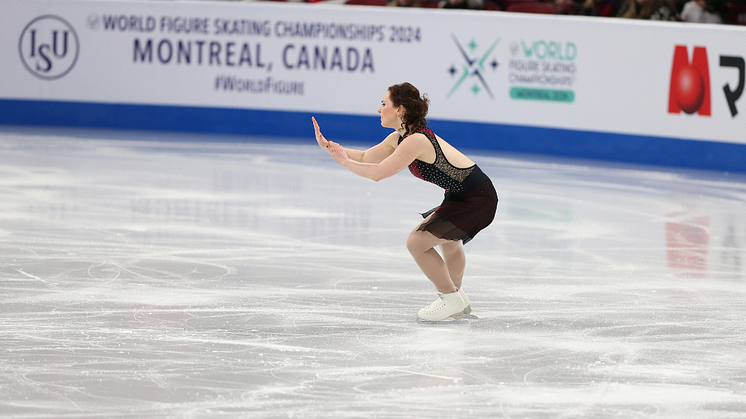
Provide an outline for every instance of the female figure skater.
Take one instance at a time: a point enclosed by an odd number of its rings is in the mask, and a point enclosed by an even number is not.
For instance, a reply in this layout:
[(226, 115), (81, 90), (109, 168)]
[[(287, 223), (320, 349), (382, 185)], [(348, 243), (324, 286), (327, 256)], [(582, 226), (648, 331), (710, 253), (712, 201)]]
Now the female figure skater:
[[(318, 144), (329, 152), (337, 162), (357, 175), (377, 181), (390, 177), (407, 167), (415, 176), (445, 189), (445, 198), (440, 206), (422, 215), (426, 219), (409, 234), (406, 244), (407, 248), (425, 275), (436, 287), (440, 298), (418, 312), (418, 317), (424, 321), (441, 321), (450, 317), (459, 318), (471, 312), (470, 301), (461, 288), (466, 261), (462, 246), (493, 221), (498, 201), (496, 192), (490, 180), (471, 160), (429, 129), (425, 117), (428, 111), (429, 99), (407, 82), (389, 87), (378, 110), (381, 120), (381, 126), (395, 130), (379, 144), (365, 151), (349, 149), (324, 138), (316, 119), (312, 118)], [(435, 250), (436, 246), (440, 248), (442, 256)]]

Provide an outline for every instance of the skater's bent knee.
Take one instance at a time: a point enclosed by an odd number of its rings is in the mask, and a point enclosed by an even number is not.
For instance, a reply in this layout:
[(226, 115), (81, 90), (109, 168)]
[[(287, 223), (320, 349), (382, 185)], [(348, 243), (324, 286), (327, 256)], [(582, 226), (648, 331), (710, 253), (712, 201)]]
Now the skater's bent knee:
[(413, 231), (408, 237), (406, 242), (406, 246), (409, 252), (413, 255), (424, 253), (435, 246), (431, 243), (434, 237), (431, 233), (427, 232), (417, 231)]
[(407, 237), (406, 243), (406, 247), (408, 251), (412, 254), (420, 253), (419, 252), (418, 240), (414, 237), (413, 236), (414, 232)]

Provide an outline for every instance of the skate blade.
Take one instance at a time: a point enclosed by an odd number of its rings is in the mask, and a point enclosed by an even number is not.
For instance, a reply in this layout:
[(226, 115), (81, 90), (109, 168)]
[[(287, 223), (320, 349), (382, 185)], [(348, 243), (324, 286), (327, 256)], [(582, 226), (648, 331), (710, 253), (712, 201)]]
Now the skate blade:
[(432, 325), (443, 324), (452, 324), (469, 323), (470, 320), (475, 320), (479, 318), (475, 315), (469, 314), (465, 314), (459, 313), (439, 321), (424, 320), (418, 317), (417, 322), (421, 324), (428, 324)]
[(470, 314), (471, 310), (467, 311), (469, 312), (464, 312), (455, 314), (451, 316), (452, 318), (457, 319), (478, 319), (478, 317), (474, 315)]

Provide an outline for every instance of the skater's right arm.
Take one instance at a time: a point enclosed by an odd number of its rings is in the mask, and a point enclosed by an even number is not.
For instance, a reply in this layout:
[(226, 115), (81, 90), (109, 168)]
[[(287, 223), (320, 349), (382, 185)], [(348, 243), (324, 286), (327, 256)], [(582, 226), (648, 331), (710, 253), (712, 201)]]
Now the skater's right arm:
[[(347, 153), (348, 157), (352, 160), (364, 163), (380, 163), (395, 151), (398, 140), (400, 134), (393, 132), (380, 143), (364, 151), (346, 148), (344, 148)], [(316, 120), (312, 116), (317, 141), (319, 146), (331, 153), (328, 147), (328, 142), (320, 131), (320, 128)]]
[(364, 151), (346, 149), (349, 158), (362, 163), (374, 163), (376, 164), (380, 163), (388, 157), (395, 151), (399, 136), (399, 133), (394, 132), (388, 136), (380, 143)]

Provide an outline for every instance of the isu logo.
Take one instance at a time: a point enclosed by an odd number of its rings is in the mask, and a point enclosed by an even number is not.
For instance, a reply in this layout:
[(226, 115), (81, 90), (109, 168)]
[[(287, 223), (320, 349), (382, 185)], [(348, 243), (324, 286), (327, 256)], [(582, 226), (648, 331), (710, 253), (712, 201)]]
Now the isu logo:
[[(701, 46), (694, 46), (690, 61), (687, 48), (684, 44), (675, 46), (670, 82), (668, 112), (678, 114), (682, 111), (688, 114), (692, 114), (696, 112), (701, 116), (711, 116), (711, 100), (710, 73), (706, 48)], [(734, 90), (729, 83), (723, 85), (722, 89), (732, 117), (738, 114), (736, 103), (743, 93), (745, 68), (743, 57), (720, 55), (719, 60), (719, 68), (732, 68), (738, 70), (738, 84)]]
[(39, 78), (47, 80), (59, 79), (68, 73), (76, 63), (79, 52), (79, 43), (77, 35), (71, 25), (59, 16), (45, 15), (32, 20), (23, 30), (19, 41), (19, 53), (23, 64), (30, 73)]

